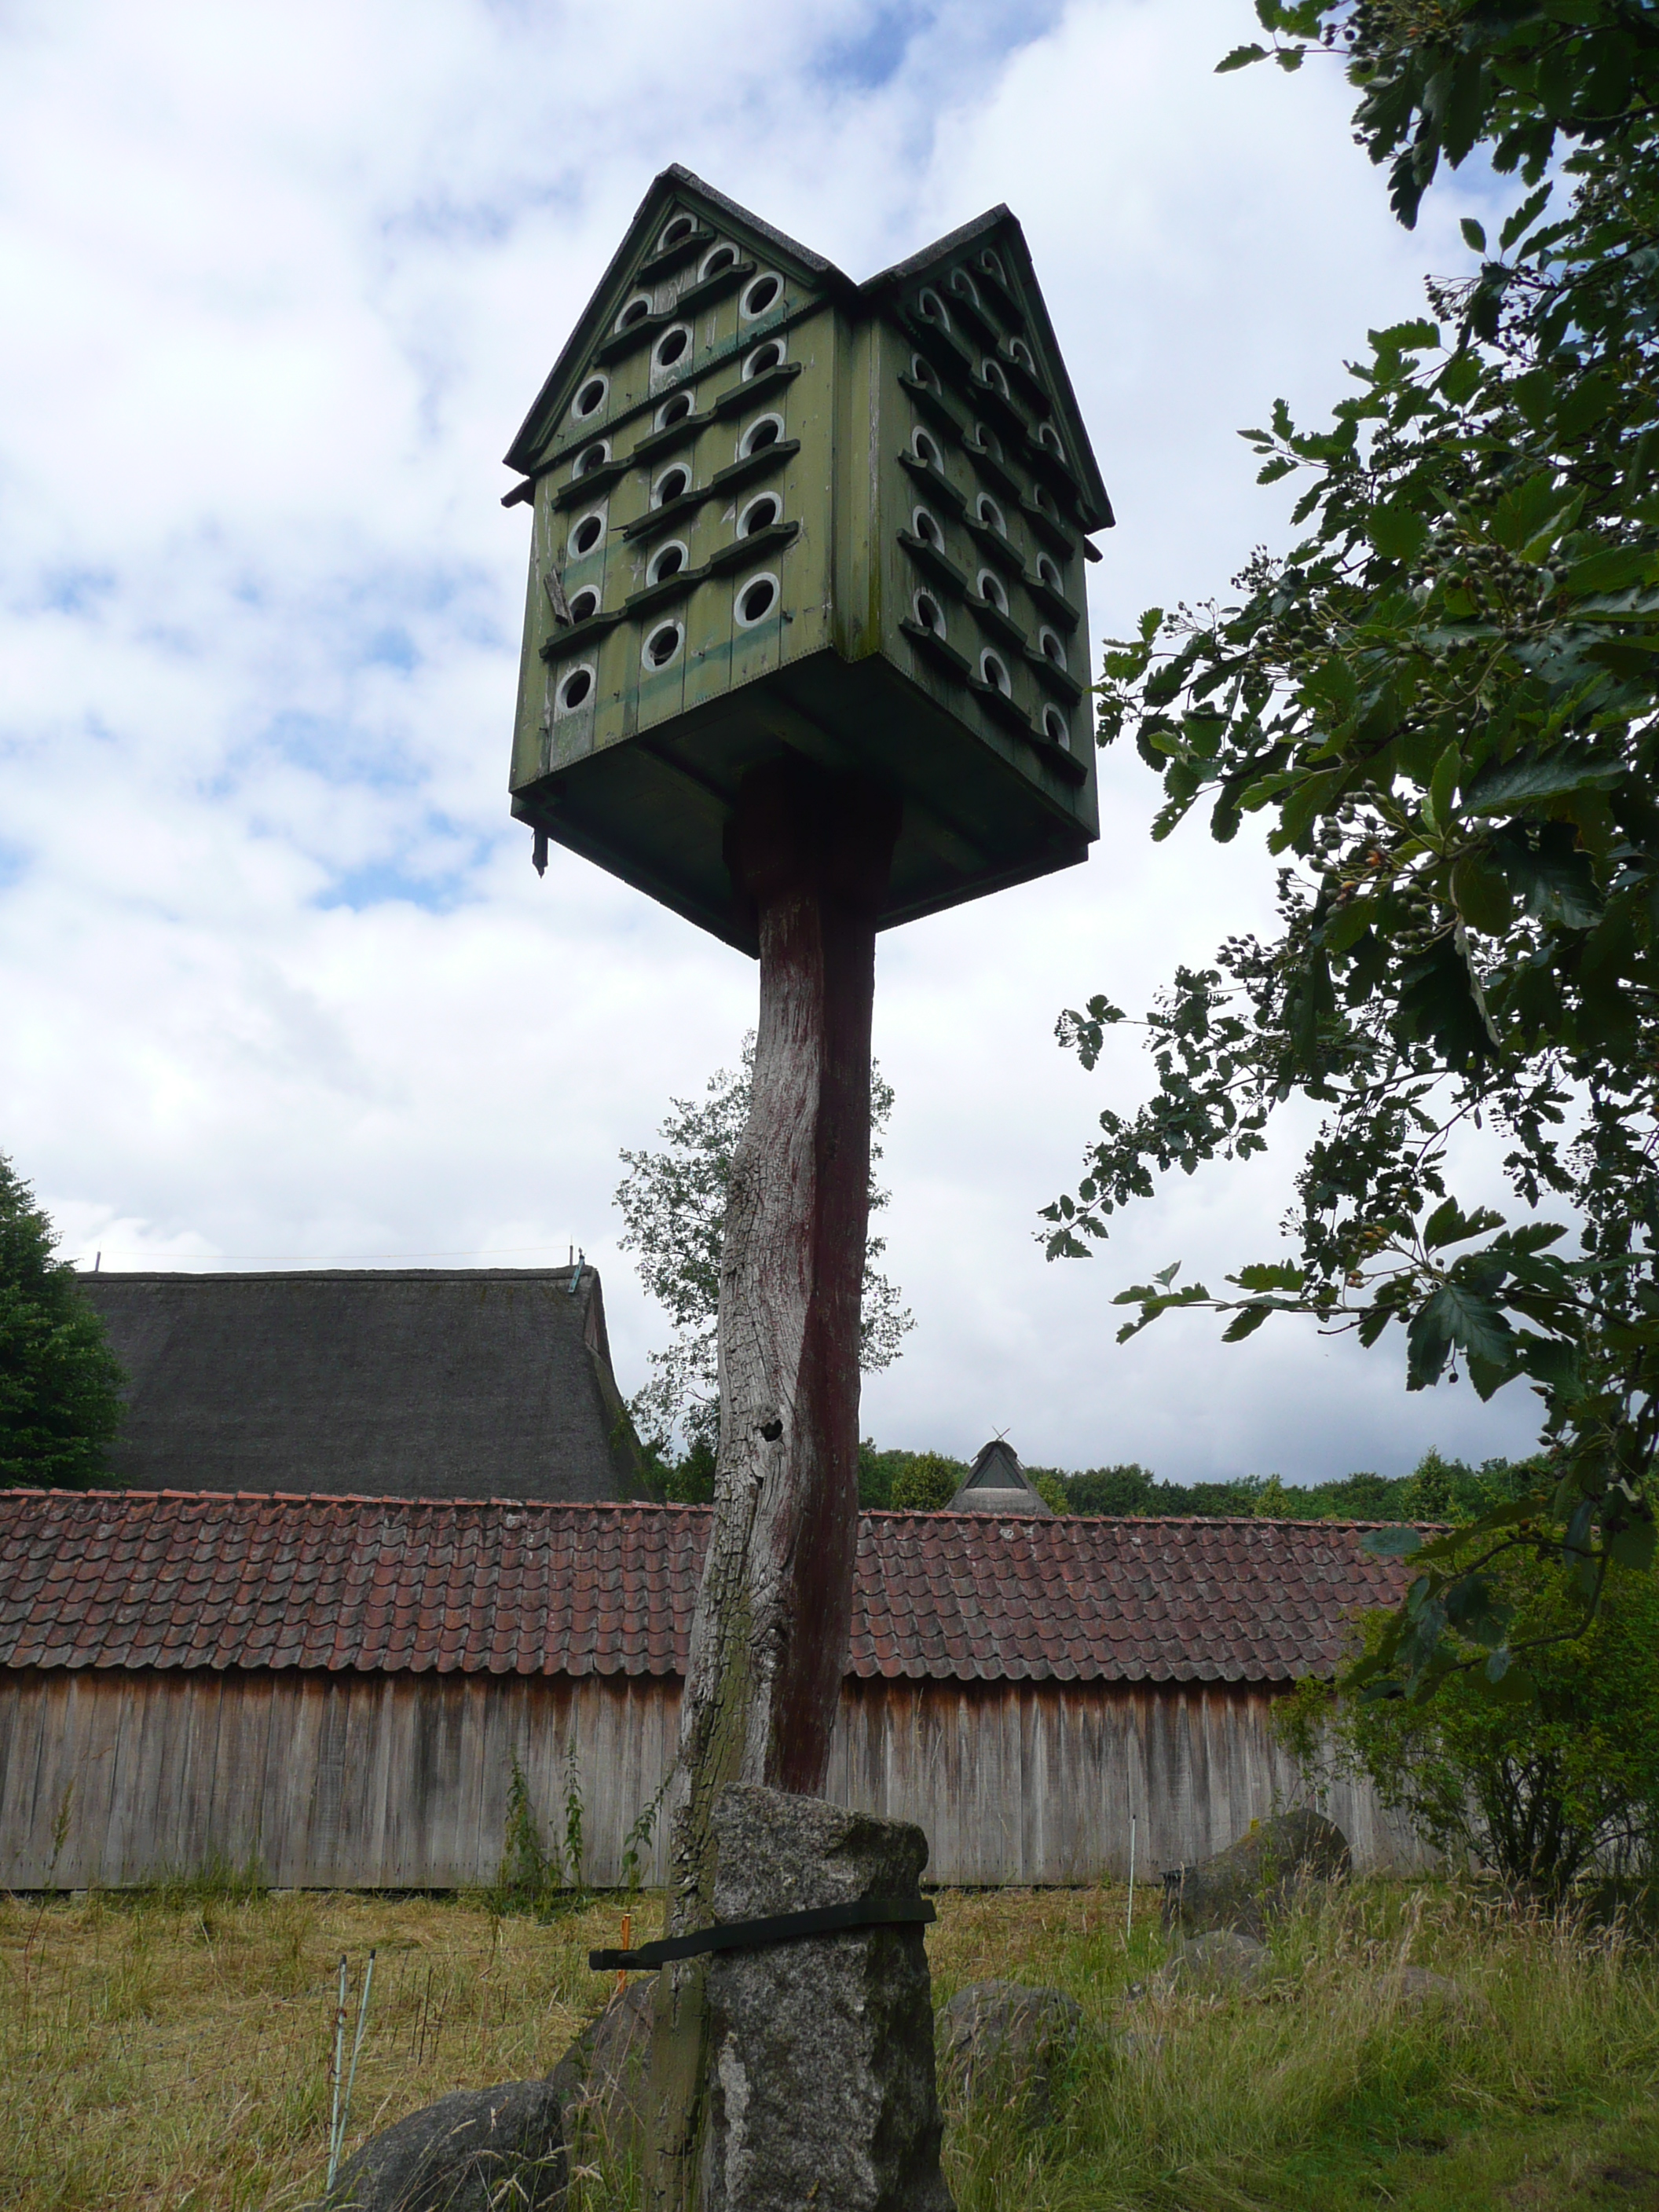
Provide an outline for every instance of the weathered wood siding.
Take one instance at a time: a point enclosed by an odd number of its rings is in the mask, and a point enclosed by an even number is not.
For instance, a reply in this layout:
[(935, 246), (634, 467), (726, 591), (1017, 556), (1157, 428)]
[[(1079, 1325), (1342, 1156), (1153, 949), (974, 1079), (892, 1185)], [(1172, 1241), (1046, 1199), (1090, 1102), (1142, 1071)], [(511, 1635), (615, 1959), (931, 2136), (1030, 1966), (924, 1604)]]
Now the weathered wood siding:
[[(1297, 1798), (1299, 1775), (1270, 1730), (1271, 1693), (1249, 1686), (848, 1681), (844, 1686), (827, 1794), (841, 1802), (918, 1822), (931, 1838), (930, 1875), (945, 1882), (970, 1884), (1072, 1884), (1127, 1875), (1132, 1811), (1140, 1875), (1222, 1850), (1255, 1820)], [(1348, 1836), (1360, 1869), (1425, 1863), (1407, 1828), (1385, 1815), (1370, 1790), (1341, 1787), (1325, 1808)]]
[[(574, 1743), (580, 1778), (590, 1881), (617, 1882), (626, 1832), (657, 1789), (675, 1741), (679, 1686), (674, 1680), (286, 1672), (15, 1669), (0, 1675), (0, 1889), (128, 1885), (203, 1869), (255, 1867), (276, 1887), (448, 1888), (493, 1880), (499, 1865), (512, 1759), (520, 1760), (547, 1837), (562, 1829), (567, 1761)], [(1205, 1856), (1295, 1793), (1296, 1774), (1269, 1732), (1267, 1692), (1230, 1686), (849, 1682), (845, 1685), (827, 1794), (866, 1810), (919, 1821), (930, 1837), (932, 1879), (972, 1884), (1079, 1883), (1127, 1871), (1130, 1807), (1138, 1816), (1139, 1871)], [(1345, 1790), (1330, 1805), (1362, 1868), (1417, 1862), (1409, 1838), (1383, 1818), (1369, 1793)], [(660, 1881), (663, 1820), (644, 1878)]]

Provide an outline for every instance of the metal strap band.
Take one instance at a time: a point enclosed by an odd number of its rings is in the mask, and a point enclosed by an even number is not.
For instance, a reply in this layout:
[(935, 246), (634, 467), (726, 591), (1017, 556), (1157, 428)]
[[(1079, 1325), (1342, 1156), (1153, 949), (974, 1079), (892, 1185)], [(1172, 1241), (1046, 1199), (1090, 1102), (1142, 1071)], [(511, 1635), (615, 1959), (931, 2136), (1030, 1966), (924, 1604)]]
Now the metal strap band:
[(659, 1940), (633, 1949), (604, 1949), (589, 1952), (589, 1966), (592, 1971), (652, 1970), (671, 1962), (708, 1953), (755, 1948), (863, 1927), (933, 1923), (937, 1915), (930, 1900), (867, 1899), (852, 1903), (743, 1922), (716, 1924), (683, 1936)]

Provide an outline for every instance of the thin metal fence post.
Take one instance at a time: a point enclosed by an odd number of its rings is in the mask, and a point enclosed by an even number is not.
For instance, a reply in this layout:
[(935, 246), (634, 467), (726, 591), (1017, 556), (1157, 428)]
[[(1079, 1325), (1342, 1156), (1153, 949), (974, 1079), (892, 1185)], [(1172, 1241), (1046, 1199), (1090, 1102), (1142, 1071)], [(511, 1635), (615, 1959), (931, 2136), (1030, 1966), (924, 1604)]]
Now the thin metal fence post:
[(345, 2066), (343, 2043), (348, 1977), (347, 1959), (342, 1954), (339, 1998), (337, 2010), (334, 2098), (325, 2194), (332, 2191), (349, 2125), (350, 2105), (360, 2054), (365, 2037), (376, 1954), (372, 1948), (367, 1960), (349, 2071), (345, 2072), (343, 2094), (341, 2076)]
[(326, 2191), (331, 2192), (337, 2172), (340, 2104), (343, 2073), (348, 1967), (347, 1955), (342, 1954), (339, 1963), (339, 1979), (335, 2027), (335, 2038), (332, 2071), (332, 2100)]
[(1127, 1901), (1126, 1917), (1126, 1942), (1132, 1936), (1135, 1880), (1137, 1827), (1136, 1817), (1132, 1811)]

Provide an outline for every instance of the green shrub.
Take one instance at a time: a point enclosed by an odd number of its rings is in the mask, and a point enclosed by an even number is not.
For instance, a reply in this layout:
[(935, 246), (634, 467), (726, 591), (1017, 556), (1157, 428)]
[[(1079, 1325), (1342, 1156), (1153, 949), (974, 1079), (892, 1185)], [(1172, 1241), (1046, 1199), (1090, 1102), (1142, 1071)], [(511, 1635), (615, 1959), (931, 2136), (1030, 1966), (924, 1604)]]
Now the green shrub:
[[(1556, 1898), (1595, 1869), (1645, 1874), (1659, 1833), (1659, 1584), (1652, 1572), (1612, 1577), (1594, 1624), (1578, 1635), (1583, 1605), (1576, 1583), (1551, 1562), (1518, 1556), (1488, 1572), (1497, 1601), (1513, 1609), (1511, 1639), (1559, 1636), (1528, 1656), (1538, 1699), (1509, 1701), (1475, 1664), (1443, 1681), (1431, 1700), (1337, 1698), (1331, 1757), (1336, 1766), (1369, 1777), (1386, 1806), (1404, 1812), (1427, 1842)], [(1307, 1686), (1287, 1713), (1285, 1730), (1308, 1765), (1318, 1765), (1320, 1723), (1331, 1714), (1328, 1692)], [(1375, 1615), (1368, 1627), (1368, 1641), (1386, 1616)]]
[(934, 1452), (895, 1455), (904, 1462), (891, 1478), (890, 1503), (894, 1510), (921, 1511), (941, 1510), (948, 1506), (968, 1472), (965, 1464)]

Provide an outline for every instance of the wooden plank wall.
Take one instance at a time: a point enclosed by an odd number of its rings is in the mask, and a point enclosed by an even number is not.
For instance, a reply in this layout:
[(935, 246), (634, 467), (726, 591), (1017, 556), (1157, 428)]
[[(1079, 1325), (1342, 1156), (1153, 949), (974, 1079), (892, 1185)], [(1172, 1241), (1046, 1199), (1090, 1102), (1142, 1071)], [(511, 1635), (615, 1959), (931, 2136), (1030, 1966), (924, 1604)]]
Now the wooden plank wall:
[[(583, 1798), (587, 1879), (603, 1887), (619, 1881), (624, 1836), (657, 1789), (673, 1747), (679, 1687), (675, 1680), (285, 1672), (17, 1671), (0, 1674), (0, 1888), (120, 1887), (203, 1869), (255, 1868), (276, 1887), (448, 1888), (489, 1881), (499, 1869), (512, 1759), (520, 1761), (546, 1838), (562, 1829), (567, 1762), (574, 1745)], [(1138, 1815), (1139, 1871), (1206, 1856), (1296, 1794), (1296, 1773), (1270, 1735), (1267, 1693), (1237, 1687), (848, 1682), (837, 1729), (828, 1794), (867, 1811), (920, 1821), (931, 1842), (930, 1878), (951, 1884), (1076, 1884), (1127, 1871), (1130, 1808)], [(1405, 1832), (1385, 1818), (1368, 1792), (1345, 1790), (1329, 1805), (1363, 1868), (1425, 1863)], [(644, 1879), (662, 1880), (662, 1820)], [(63, 1814), (64, 1840), (54, 1860), (54, 1824)]]

